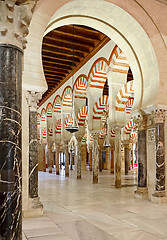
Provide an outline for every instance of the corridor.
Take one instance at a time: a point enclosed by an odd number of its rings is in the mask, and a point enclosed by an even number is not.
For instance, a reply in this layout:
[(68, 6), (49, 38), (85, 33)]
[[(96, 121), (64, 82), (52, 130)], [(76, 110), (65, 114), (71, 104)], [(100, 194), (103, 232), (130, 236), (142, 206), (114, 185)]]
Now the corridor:
[(108, 240), (129, 240), (133, 239), (138, 240), (158, 240), (167, 239), (167, 205), (165, 204), (158, 205), (146, 200), (142, 200), (135, 198), (134, 191), (136, 188), (137, 178), (135, 170), (131, 170), (129, 176), (122, 175), (122, 188), (114, 188), (114, 176), (110, 174), (107, 170), (99, 174), (99, 184), (92, 184), (92, 173), (88, 171), (82, 172), (82, 180), (76, 180), (76, 171), (72, 170), (69, 178), (65, 178), (63, 170), (58, 177), (54, 171), (52, 174), (41, 172), (39, 172), (39, 194), (41, 201), (44, 206), (44, 216), (36, 218), (27, 218), (23, 220), (23, 239), (34, 240)]

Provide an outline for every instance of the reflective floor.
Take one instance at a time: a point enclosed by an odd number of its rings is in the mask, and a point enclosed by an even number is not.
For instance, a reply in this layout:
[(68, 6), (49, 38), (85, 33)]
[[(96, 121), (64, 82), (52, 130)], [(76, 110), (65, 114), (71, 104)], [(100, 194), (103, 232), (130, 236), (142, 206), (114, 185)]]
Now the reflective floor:
[(158, 205), (146, 200), (135, 199), (133, 191), (136, 189), (136, 180), (137, 182), (136, 172), (131, 170), (129, 176), (122, 176), (122, 188), (118, 189), (114, 188), (114, 177), (106, 170), (99, 174), (99, 184), (92, 184), (92, 173), (89, 171), (82, 173), (82, 180), (76, 180), (76, 171), (70, 171), (70, 178), (65, 178), (63, 170), (60, 175), (56, 176), (54, 171), (52, 174), (41, 172), (39, 172), (39, 194), (44, 207), (44, 216), (39, 218), (27, 218), (23, 220), (23, 239), (42, 240), (116, 240), (162, 240), (167, 239), (167, 204)]

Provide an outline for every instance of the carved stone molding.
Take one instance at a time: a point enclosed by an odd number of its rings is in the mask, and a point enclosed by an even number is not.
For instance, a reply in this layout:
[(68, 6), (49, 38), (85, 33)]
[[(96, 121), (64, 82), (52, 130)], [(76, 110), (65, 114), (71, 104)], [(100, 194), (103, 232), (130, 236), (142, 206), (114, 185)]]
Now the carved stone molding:
[(30, 109), (30, 111), (32, 111), (36, 112), (38, 107), (37, 105), (39, 101), (42, 97), (42, 93), (36, 92), (34, 92), (28, 91), (27, 97), (27, 101)]
[(32, 12), (37, 2), (37, 0), (18, 0), (20, 1), (12, 0), (3, 0), (5, 1), (0, 0), (0, 26), (1, 42), (15, 45), (22, 49), (25, 49), (27, 41), (26, 38), (29, 32), (28, 28), (32, 17)]
[(165, 110), (161, 109), (158, 109), (153, 112), (152, 113), (152, 114), (154, 118), (155, 123), (163, 123), (165, 120)]
[(147, 119), (148, 115), (139, 115), (138, 117), (134, 117), (133, 120), (133, 122), (137, 124), (136, 128), (139, 130), (146, 129), (147, 127)]

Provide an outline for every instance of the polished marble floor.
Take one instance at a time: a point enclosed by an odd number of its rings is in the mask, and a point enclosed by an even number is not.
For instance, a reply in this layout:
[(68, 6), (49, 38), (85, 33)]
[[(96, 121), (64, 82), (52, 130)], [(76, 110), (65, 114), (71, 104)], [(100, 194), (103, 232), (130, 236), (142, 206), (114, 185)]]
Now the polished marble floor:
[(99, 184), (92, 184), (92, 172), (86, 171), (82, 175), (82, 180), (76, 180), (76, 171), (70, 171), (70, 178), (65, 178), (63, 170), (59, 176), (56, 176), (55, 171), (51, 174), (42, 172), (39, 172), (39, 194), (44, 207), (44, 216), (37, 218), (27, 218), (23, 220), (23, 239), (34, 240), (119, 240), (167, 240), (167, 204), (158, 205), (146, 200), (135, 199), (133, 192), (136, 188), (136, 180), (137, 182), (136, 172), (132, 170), (128, 177), (123, 175), (122, 180), (123, 187), (119, 189), (114, 188), (114, 176), (105, 171), (99, 174)]

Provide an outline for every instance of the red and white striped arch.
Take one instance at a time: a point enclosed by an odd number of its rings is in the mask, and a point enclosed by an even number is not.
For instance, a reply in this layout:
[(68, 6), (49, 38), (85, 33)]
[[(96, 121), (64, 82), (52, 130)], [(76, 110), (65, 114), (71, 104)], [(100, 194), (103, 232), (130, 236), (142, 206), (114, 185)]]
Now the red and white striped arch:
[(128, 101), (127, 100), (126, 108), (125, 112), (126, 110), (126, 114), (130, 114), (131, 112), (131, 110), (133, 106), (134, 101), (134, 97), (130, 97)]
[(131, 120), (130, 120), (124, 128), (125, 135), (126, 134), (130, 134), (133, 128), (134, 129), (135, 128), (137, 124), (135, 123)]
[(106, 133), (106, 128), (103, 128), (100, 133), (99, 135), (99, 139), (103, 139), (105, 137)]
[(73, 119), (71, 114), (68, 114), (65, 121), (65, 126), (67, 127), (71, 127), (73, 123)]
[(42, 133), (42, 139), (46, 139), (47, 135), (47, 132), (46, 127), (44, 127)]
[(108, 62), (105, 58), (101, 57), (102, 58), (97, 59), (94, 63), (92, 67), (88, 76), (88, 78), (90, 82), (90, 87), (94, 88), (103, 89), (105, 82), (107, 78), (107, 74), (106, 74), (108, 70)]
[(108, 96), (104, 95), (100, 97), (98, 101), (99, 102), (96, 102), (94, 107), (93, 110), (93, 119), (98, 119), (100, 120), (102, 116), (103, 112), (105, 109), (107, 105), (108, 100)]
[(130, 136), (130, 142), (133, 143), (137, 142), (138, 137), (137, 132), (136, 132), (132, 130)]
[(82, 139), (82, 143), (86, 143), (87, 139), (87, 134), (86, 132)]
[(80, 110), (77, 117), (78, 121), (78, 125), (80, 126), (84, 126), (85, 122), (88, 112), (88, 107), (87, 106), (83, 106)]
[(129, 99), (133, 97), (134, 93), (134, 90), (133, 81), (131, 81), (127, 82), (127, 83), (123, 85), (122, 89), (120, 90), (119, 91), (116, 98), (115, 109), (117, 111), (125, 111), (126, 106)]
[(86, 91), (88, 84), (88, 79), (86, 75), (83, 74), (79, 76), (78, 77), (75, 82), (74, 85), (73, 89), (74, 91), (75, 98), (85, 99), (86, 97)]
[(58, 119), (56, 126), (55, 132), (57, 133), (55, 134), (61, 134), (61, 119)]
[(90, 135), (90, 140), (89, 138), (90, 142), (93, 142), (93, 137), (94, 136)]
[(53, 136), (53, 124), (52, 122), (49, 128), (48, 127), (48, 132), (49, 136)]
[(54, 100), (53, 105), (53, 109), (55, 113), (61, 113), (61, 99), (59, 95), (57, 95)]
[(46, 106), (46, 111), (47, 117), (52, 117), (52, 113), (53, 107), (51, 103), (48, 103), (47, 108)]
[(68, 107), (72, 107), (72, 88), (69, 86), (67, 86), (64, 90), (62, 94), (62, 105)]
[(113, 129), (111, 129), (111, 137), (113, 137), (114, 139), (115, 135), (115, 130)]
[(41, 112), (41, 120), (42, 122), (46, 122), (46, 110), (43, 108)]
[(37, 126), (40, 126), (41, 118), (41, 116), (38, 112), (37, 117)]
[(129, 64), (125, 55), (122, 51), (118, 46), (116, 46), (113, 51), (110, 57), (109, 62), (110, 67), (112, 67), (112, 72), (124, 74), (128, 74), (129, 66)]

